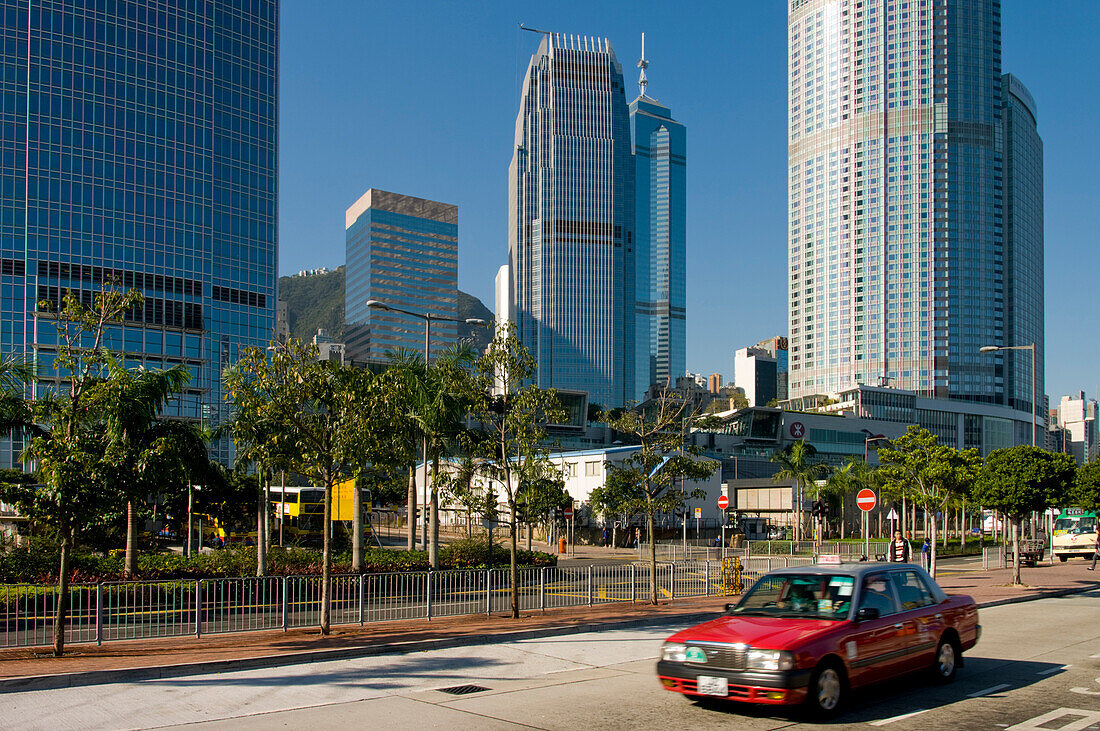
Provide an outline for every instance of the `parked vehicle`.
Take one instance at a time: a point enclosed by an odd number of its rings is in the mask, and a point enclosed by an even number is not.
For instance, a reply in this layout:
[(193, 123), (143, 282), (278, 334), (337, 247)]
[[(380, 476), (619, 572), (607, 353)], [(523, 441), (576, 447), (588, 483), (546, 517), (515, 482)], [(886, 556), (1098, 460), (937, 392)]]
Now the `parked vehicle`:
[(760, 704), (790, 705), (804, 703), (818, 715), (829, 716), (841, 710), (851, 689), (899, 675), (926, 669), (940, 683), (953, 680), (963, 652), (974, 646), (980, 635), (977, 606), (970, 596), (947, 596), (922, 567), (911, 564), (840, 563), (837, 556), (827, 564), (778, 570), (763, 576), (736, 605), (728, 605), (724, 616), (674, 634), (666, 640), (656, 670), (663, 687), (695, 698), (716, 698)]
[(1076, 556), (1091, 558), (1095, 550), (1097, 531), (1097, 513), (1077, 508), (1066, 508), (1056, 519), (1053, 526), (1052, 549), (1055, 556), (1063, 563), (1071, 557)]

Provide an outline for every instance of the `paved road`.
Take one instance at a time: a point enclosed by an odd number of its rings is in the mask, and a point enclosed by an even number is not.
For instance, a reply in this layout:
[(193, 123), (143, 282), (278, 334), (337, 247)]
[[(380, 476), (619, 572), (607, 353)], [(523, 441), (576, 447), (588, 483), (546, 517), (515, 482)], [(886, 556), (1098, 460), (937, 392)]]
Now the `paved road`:
[[(137, 728), (190, 724), (216, 729), (323, 728), (368, 724), (375, 727), (473, 729), (518, 728), (576, 729), (579, 725), (615, 729), (671, 727), (769, 729), (813, 728), (796, 713), (782, 715), (735, 706), (717, 708), (700, 705), (659, 688), (654, 678), (653, 656), (671, 627), (651, 627), (500, 644), (214, 675), (0, 695), (0, 716), (5, 727), (32, 729)], [(983, 640), (970, 654), (954, 685), (933, 688), (920, 680), (897, 681), (862, 693), (838, 728), (888, 727), (892, 730), (937, 728), (1081, 731), (1100, 727), (1100, 591), (1088, 594), (992, 608), (982, 612)], [(451, 695), (439, 689), (472, 684), (486, 689), (466, 695)]]

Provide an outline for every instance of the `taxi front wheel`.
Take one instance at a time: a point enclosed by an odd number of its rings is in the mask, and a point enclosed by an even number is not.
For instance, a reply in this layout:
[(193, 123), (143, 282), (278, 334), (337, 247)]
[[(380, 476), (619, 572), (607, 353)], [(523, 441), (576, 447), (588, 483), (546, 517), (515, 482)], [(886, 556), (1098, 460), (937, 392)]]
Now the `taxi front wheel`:
[(932, 668), (934, 679), (939, 683), (948, 683), (954, 680), (958, 664), (959, 650), (956, 643), (950, 637), (942, 637), (937, 647)]
[(843, 668), (836, 661), (826, 661), (815, 669), (810, 679), (806, 701), (807, 707), (811, 714), (819, 718), (826, 718), (834, 716), (840, 712), (846, 699), (847, 691), (847, 683)]

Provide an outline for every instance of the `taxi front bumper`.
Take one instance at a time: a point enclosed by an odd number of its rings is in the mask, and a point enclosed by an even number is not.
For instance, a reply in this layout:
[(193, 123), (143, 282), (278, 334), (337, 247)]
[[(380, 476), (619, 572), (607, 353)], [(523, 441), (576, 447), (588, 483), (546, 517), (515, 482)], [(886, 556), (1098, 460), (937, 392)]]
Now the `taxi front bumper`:
[(811, 670), (773, 671), (735, 671), (662, 660), (657, 662), (657, 676), (666, 689), (692, 696), (711, 698), (721, 697), (697, 692), (697, 680), (698, 676), (725, 677), (728, 683), (728, 700), (755, 703), (780, 705), (801, 703), (805, 698)]

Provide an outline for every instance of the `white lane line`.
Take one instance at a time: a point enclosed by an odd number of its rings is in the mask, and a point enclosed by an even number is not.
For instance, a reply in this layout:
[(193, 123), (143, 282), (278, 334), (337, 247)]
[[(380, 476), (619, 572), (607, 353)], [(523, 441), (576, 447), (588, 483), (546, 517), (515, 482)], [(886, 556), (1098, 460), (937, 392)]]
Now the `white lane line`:
[(1065, 665), (1063, 666), (1058, 666), (1039, 671), (1038, 670), (1037, 675), (1046, 675), (1057, 672), (1073, 666), (1070, 665)]
[(1010, 684), (1000, 684), (969, 694), (968, 697), (973, 698), (984, 696), (998, 691), (1010, 687)]
[(872, 722), (868, 725), (875, 726), (883, 726), (891, 723), (909, 718), (926, 712), (930, 709), (922, 709), (897, 716)]
[(1100, 658), (1100, 653), (1096, 654), (1090, 655), (1090, 658), (1094, 659), (1096, 658)]

